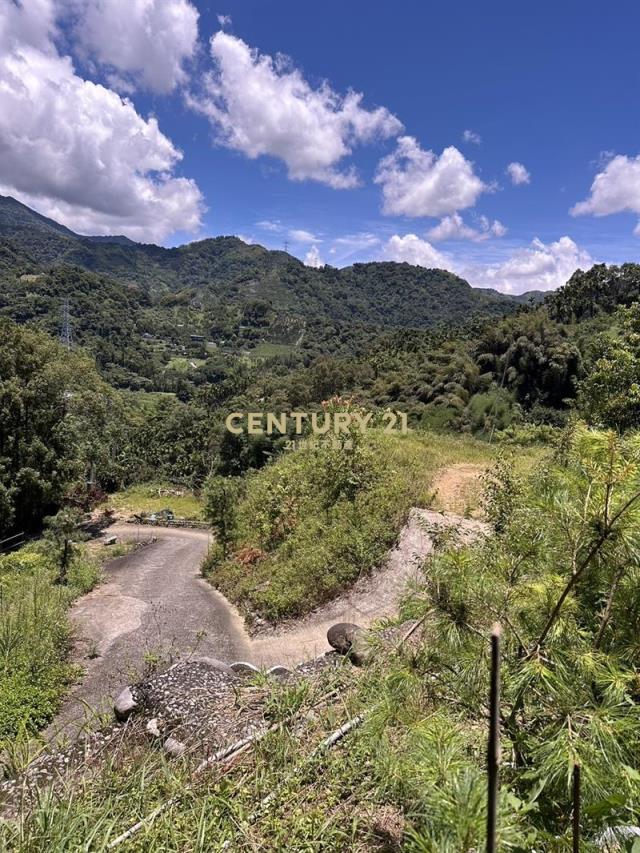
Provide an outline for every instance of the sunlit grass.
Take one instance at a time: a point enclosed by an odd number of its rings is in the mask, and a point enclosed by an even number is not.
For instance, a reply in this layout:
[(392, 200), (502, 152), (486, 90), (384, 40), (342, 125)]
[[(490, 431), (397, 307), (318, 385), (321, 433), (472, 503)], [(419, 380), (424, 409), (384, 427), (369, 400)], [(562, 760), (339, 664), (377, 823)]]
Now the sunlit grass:
[(123, 514), (134, 514), (159, 512), (164, 509), (171, 509), (177, 518), (203, 520), (203, 506), (201, 498), (197, 495), (190, 491), (167, 483), (146, 483), (132, 486), (122, 491), (109, 495), (105, 505)]

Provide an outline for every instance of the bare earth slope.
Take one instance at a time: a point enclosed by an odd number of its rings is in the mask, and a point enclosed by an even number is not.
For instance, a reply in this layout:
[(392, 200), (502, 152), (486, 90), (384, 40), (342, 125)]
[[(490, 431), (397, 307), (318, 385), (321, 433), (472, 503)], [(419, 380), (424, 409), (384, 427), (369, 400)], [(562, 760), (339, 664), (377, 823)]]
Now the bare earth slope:
[(318, 656), (329, 649), (326, 638), (327, 629), (337, 622), (350, 622), (366, 627), (376, 620), (396, 614), (399, 600), (408, 582), (418, 577), (420, 566), (433, 549), (434, 531), (453, 527), (460, 543), (468, 542), (487, 531), (487, 526), (480, 521), (461, 518), (456, 515), (413, 508), (395, 548), (390, 551), (384, 564), (370, 576), (363, 577), (346, 593), (300, 620), (296, 620), (270, 632), (255, 637), (252, 642), (252, 653), (256, 662), (267, 664), (280, 662), (289, 665)]

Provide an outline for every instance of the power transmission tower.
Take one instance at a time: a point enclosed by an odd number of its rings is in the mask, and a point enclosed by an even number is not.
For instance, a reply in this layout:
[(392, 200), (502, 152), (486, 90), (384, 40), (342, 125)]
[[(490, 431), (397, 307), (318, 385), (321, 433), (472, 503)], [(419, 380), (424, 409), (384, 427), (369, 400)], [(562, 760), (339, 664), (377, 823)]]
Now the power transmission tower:
[(62, 320), (59, 339), (62, 344), (67, 350), (71, 350), (72, 341), (69, 303), (69, 299), (64, 300), (62, 314)]
[(288, 253), (289, 247), (289, 243), (290, 242), (286, 241), (284, 243), (284, 249), (285, 253)]

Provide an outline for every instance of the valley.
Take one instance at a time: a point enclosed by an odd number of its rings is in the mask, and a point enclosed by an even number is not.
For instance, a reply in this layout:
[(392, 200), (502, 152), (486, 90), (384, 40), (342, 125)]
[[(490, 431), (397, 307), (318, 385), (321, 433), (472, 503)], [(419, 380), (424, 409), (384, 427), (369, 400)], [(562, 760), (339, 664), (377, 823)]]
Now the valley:
[(636, 661), (640, 464), (637, 447), (640, 267), (633, 264), (579, 270), (556, 292), (519, 299), (473, 288), (449, 272), (387, 262), (311, 269), (289, 256), (225, 236), (168, 250), (127, 240), (83, 238), (5, 197), (0, 202), (0, 538), (23, 537), (23, 546), (0, 554), (0, 734), (4, 770), (0, 839), (7, 849), (254, 849), (459, 850), (484, 839), (485, 742), (489, 639), (494, 621), (503, 625), (503, 745), (501, 838), (515, 850), (550, 849), (551, 838), (570, 843), (566, 770), (580, 761), (585, 782), (583, 831), (592, 850), (604, 828), (635, 820), (637, 778)]

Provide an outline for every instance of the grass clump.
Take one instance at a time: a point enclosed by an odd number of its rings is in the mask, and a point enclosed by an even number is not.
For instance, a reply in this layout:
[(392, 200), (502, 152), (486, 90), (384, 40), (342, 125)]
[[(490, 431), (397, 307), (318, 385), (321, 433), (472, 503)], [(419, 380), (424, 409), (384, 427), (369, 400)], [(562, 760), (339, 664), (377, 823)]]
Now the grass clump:
[(71, 638), (66, 612), (72, 600), (90, 589), (98, 580), (98, 569), (83, 549), (77, 549), (68, 568), (66, 585), (58, 583), (59, 566), (47, 542), (23, 547), (19, 552), (0, 557), (0, 748), (21, 734), (32, 735), (49, 722), (57, 710), (67, 687), (76, 675), (76, 668), (66, 660)]

